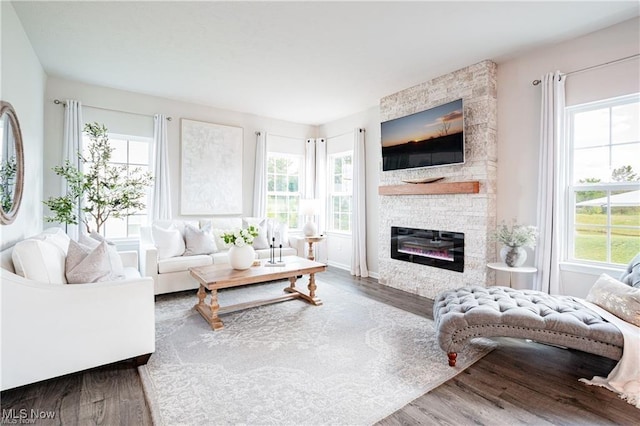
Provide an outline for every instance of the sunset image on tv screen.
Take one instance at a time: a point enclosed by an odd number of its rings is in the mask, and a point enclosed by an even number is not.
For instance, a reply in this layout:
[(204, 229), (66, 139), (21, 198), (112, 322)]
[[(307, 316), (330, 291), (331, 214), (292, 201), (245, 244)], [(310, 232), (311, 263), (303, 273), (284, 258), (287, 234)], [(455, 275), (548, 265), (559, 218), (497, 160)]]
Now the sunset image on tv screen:
[(463, 110), (462, 99), (407, 116), (381, 123), (383, 170), (388, 170), (460, 163), (464, 161), (463, 127)]

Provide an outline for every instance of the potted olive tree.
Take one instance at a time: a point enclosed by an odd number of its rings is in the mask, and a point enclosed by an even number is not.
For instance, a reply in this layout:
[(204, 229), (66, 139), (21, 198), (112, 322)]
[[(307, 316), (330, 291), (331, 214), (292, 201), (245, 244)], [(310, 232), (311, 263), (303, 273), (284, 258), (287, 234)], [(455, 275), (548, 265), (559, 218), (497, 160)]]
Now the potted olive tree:
[[(145, 208), (144, 199), (146, 189), (152, 182), (152, 175), (139, 168), (129, 169), (124, 165), (114, 165), (109, 163), (113, 149), (109, 144), (106, 126), (96, 123), (87, 123), (84, 129), (90, 139), (86, 154), (79, 152), (78, 156), (83, 164), (82, 172), (67, 159), (63, 166), (55, 166), (52, 171), (66, 180), (68, 189), (67, 194), (57, 197), (51, 197), (43, 203), (54, 213), (45, 217), (45, 221), (69, 224), (84, 223), (87, 232), (94, 231), (99, 233), (105, 222), (110, 218), (123, 218)], [(76, 206), (80, 202), (80, 216)]]

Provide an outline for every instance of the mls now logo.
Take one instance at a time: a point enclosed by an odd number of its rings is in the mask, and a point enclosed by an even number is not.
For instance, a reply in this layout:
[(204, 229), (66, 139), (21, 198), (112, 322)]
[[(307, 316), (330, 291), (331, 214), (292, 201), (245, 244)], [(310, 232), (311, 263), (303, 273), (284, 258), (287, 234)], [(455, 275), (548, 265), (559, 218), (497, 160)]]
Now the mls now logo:
[(31, 424), (40, 419), (55, 419), (55, 411), (44, 411), (32, 409), (29, 410), (25, 409), (2, 409), (2, 418), (0, 422), (2, 424)]

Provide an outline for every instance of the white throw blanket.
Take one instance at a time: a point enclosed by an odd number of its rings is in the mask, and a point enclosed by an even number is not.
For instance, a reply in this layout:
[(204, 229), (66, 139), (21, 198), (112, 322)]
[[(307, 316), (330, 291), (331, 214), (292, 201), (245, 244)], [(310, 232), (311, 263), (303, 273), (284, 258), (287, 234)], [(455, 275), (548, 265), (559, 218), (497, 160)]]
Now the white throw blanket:
[(606, 320), (614, 325), (622, 332), (624, 340), (623, 354), (617, 365), (614, 367), (607, 377), (594, 376), (591, 380), (583, 378), (579, 379), (579, 381), (592, 385), (604, 387), (616, 393), (623, 399), (637, 408), (640, 408), (640, 328), (630, 323), (624, 321), (616, 316), (594, 304), (582, 299), (575, 298), (573, 299), (597, 313)]

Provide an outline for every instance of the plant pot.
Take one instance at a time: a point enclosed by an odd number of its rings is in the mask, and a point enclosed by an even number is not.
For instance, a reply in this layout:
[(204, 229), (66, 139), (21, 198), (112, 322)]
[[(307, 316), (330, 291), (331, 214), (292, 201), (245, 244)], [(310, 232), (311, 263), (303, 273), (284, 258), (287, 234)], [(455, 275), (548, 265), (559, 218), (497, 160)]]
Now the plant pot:
[(525, 262), (527, 258), (527, 254), (526, 250), (522, 247), (518, 246), (506, 246), (506, 245), (501, 248), (500, 252), (500, 256), (503, 262), (510, 267), (517, 267), (522, 266)]
[(249, 269), (252, 265), (255, 258), (255, 253), (254, 249), (251, 245), (247, 245), (240, 247), (235, 245), (230, 247), (228, 254), (229, 262), (232, 268), (239, 270), (244, 270)]

